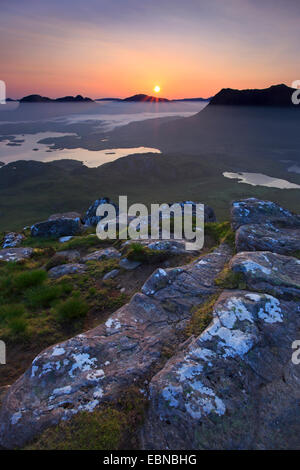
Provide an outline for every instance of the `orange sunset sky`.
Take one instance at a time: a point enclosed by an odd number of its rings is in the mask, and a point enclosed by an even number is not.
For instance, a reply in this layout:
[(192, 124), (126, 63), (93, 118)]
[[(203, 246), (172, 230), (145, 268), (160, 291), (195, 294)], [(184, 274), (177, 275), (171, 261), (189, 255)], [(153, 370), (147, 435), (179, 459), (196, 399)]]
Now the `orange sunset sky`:
[(213, 0), (208, 2), (192, 0), (92, 0), (80, 1), (54, 0), (50, 2), (41, 0), (1, 0), (0, 35), (1, 44), (0, 59), (1, 66), (0, 79), (6, 82), (8, 96), (16, 98), (33, 93), (54, 97), (77, 93), (94, 98), (107, 97), (124, 97), (137, 93), (153, 94), (153, 87), (158, 84), (161, 88), (160, 95), (167, 98), (206, 97), (213, 95), (223, 87), (242, 88), (261, 88), (277, 83), (289, 84), (297, 78), (299, 56), (300, 30), (299, 26), (300, 4), (299, 0), (229, 0), (225, 1)]

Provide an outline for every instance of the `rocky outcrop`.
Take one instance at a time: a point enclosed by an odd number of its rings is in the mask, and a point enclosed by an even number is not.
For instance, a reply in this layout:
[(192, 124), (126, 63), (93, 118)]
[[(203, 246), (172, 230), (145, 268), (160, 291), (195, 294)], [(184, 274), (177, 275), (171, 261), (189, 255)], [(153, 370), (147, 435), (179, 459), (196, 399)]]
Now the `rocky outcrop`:
[(258, 224), (277, 224), (283, 227), (300, 227), (300, 216), (296, 215), (273, 202), (260, 200), (255, 198), (250, 198), (233, 202), (231, 210), (231, 219), (232, 229), (237, 230), (241, 225)]
[(253, 198), (242, 200), (241, 201), (233, 202), (231, 212), (232, 228), (236, 230), (235, 241), (237, 251), (271, 251), (275, 253), (286, 254), (292, 254), (300, 249), (300, 216), (296, 215), (274, 203), (269, 201), (263, 201)]
[(35, 251), (31, 248), (25, 248), (17, 247), (15, 248), (9, 248), (0, 250), (0, 261), (11, 262), (17, 262), (22, 261), (29, 258), (33, 255), (33, 251)]
[(86, 266), (82, 264), (76, 263), (67, 263), (69, 264), (64, 264), (56, 266), (52, 268), (48, 271), (48, 274), (50, 278), (57, 279), (66, 275), (79, 274), (83, 274), (86, 270)]
[(298, 407), (300, 370), (291, 360), (291, 344), (297, 337), (297, 331), (300, 326), (300, 316), (296, 313), (299, 305), (294, 301), (284, 301), (263, 293), (242, 291), (224, 292), (216, 303), (213, 310), (213, 321), (209, 327), (185, 349), (172, 358), (150, 383), (150, 406), (142, 433), (143, 446), (147, 449), (270, 449), (299, 448), (298, 436), (300, 412)]
[(94, 261), (99, 261), (103, 259), (117, 259), (121, 257), (121, 255), (118, 250), (112, 247), (109, 247), (109, 248), (98, 250), (91, 253), (82, 258), (81, 262)]
[(49, 237), (57, 238), (76, 235), (81, 233), (82, 229), (82, 226), (79, 214), (75, 213), (68, 213), (64, 214), (57, 214), (50, 216), (48, 220), (36, 223), (31, 228), (31, 237), (42, 237), (51, 238)]
[(260, 224), (254, 224), (250, 225), (244, 225), (239, 228), (236, 233), (236, 248), (238, 252), (243, 251), (269, 251), (282, 254), (290, 254), (294, 253), (300, 249), (300, 227), (296, 228), (278, 228), (271, 224), (266, 225)]
[(233, 272), (240, 273), (248, 288), (259, 291), (271, 293), (286, 298), (291, 298), (299, 296), (300, 290), (300, 260), (293, 257), (284, 256), (269, 252), (242, 252), (233, 257), (230, 263), (230, 267)]
[(203, 304), (212, 293), (218, 292), (214, 280), (231, 257), (231, 249), (224, 244), (220, 248), (188, 265), (179, 268), (161, 269), (156, 270), (144, 285), (141, 292), (134, 295), (130, 302), (118, 310), (103, 324), (94, 329), (53, 347), (47, 349), (36, 357), (31, 366), (8, 391), (0, 413), (0, 445), (10, 448), (22, 445), (36, 436), (44, 429), (63, 420), (67, 420), (80, 411), (92, 411), (100, 404), (116, 398), (127, 386), (143, 381), (160, 359), (164, 346), (178, 343), (178, 335), (190, 318), (192, 306)]
[(2, 247), (5, 248), (12, 248), (16, 247), (20, 245), (24, 238), (24, 235), (14, 232), (9, 232), (11, 233), (7, 233), (4, 237)]
[(268, 248), (274, 251), (243, 251), (234, 256), (229, 264), (231, 275), (245, 290), (224, 291), (212, 309), (213, 321), (199, 337), (190, 339), (190, 344), (186, 345), (152, 378), (149, 388), (150, 405), (142, 432), (142, 441), (145, 449), (287, 449), (300, 448), (298, 438), (300, 413), (298, 404), (299, 396), (300, 368), (292, 362), (292, 343), (297, 340), (300, 324), (299, 306), (300, 290), (300, 261), (294, 257), (277, 254), (276, 251), (291, 252), (299, 250), (299, 217), (273, 203), (252, 198), (232, 203), (232, 226), (237, 229), (236, 244), (238, 250), (247, 247), (256, 250)]

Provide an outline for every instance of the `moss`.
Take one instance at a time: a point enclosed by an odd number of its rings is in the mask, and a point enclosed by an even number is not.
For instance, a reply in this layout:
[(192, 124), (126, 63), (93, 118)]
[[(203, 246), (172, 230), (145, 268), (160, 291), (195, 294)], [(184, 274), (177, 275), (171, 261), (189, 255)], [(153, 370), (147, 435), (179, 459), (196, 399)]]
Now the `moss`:
[(15, 276), (14, 280), (13, 281), (13, 286), (18, 290), (23, 290), (27, 288), (39, 285), (43, 283), (47, 278), (47, 273), (43, 270), (31, 270), (33, 271), (29, 271), (21, 273)]
[(188, 337), (192, 335), (198, 336), (205, 330), (212, 320), (213, 316), (212, 311), (213, 311), (213, 307), (219, 295), (220, 294), (214, 294), (204, 303), (198, 307), (193, 308), (192, 317), (189, 323), (186, 328), (186, 334)]
[(73, 293), (72, 297), (62, 302), (55, 308), (54, 315), (60, 323), (65, 323), (85, 317), (89, 309), (89, 307), (87, 303), (79, 297), (81, 293)]
[(113, 450), (138, 448), (138, 437), (137, 432), (140, 425), (142, 424), (147, 401), (137, 388), (133, 387), (126, 391), (114, 402), (109, 405), (103, 405), (92, 413), (82, 412), (75, 416), (70, 421), (62, 422), (56, 426), (48, 429), (33, 443), (25, 448), (28, 450)]
[(225, 222), (219, 223), (213, 222), (215, 223), (206, 223), (205, 226), (205, 235), (209, 235), (210, 236), (215, 240), (216, 244), (225, 243), (226, 243), (233, 247), (235, 246), (235, 234), (233, 230), (231, 228), (230, 222), (226, 221)]
[(96, 235), (92, 236), (90, 233), (90, 235), (82, 236), (77, 236), (73, 238), (69, 241), (64, 243), (63, 246), (65, 250), (80, 249), (95, 247), (103, 247), (103, 244), (107, 243), (105, 242), (107, 241), (100, 240)]
[(168, 252), (164, 250), (153, 250), (138, 243), (131, 243), (125, 252), (128, 259), (134, 261), (150, 264), (154, 264), (162, 262), (168, 258), (169, 256)]
[(51, 258), (49, 259), (45, 265), (45, 268), (47, 271), (54, 267), (65, 264), (68, 262), (68, 258), (62, 255), (56, 254)]
[(296, 257), (294, 258), (300, 259), (300, 250), (298, 250), (296, 251), (291, 253), (289, 256)]
[(65, 291), (63, 285), (47, 285), (45, 286), (40, 286), (26, 291), (25, 296), (25, 302), (27, 306), (34, 309), (44, 308), (51, 307), (52, 302), (60, 298)]
[(94, 413), (83, 412), (74, 417), (71, 421), (62, 423), (55, 427), (49, 429), (41, 435), (37, 442), (26, 448), (33, 450), (49, 450), (53, 449), (58, 450), (114, 450), (118, 449), (121, 438), (121, 434), (122, 428), (125, 424), (124, 417), (121, 412), (111, 408), (106, 409), (93, 412)]
[(215, 280), (215, 284), (219, 287), (223, 288), (224, 289), (246, 289), (247, 286), (242, 273), (238, 273), (231, 270), (227, 267), (225, 267), (218, 277)]

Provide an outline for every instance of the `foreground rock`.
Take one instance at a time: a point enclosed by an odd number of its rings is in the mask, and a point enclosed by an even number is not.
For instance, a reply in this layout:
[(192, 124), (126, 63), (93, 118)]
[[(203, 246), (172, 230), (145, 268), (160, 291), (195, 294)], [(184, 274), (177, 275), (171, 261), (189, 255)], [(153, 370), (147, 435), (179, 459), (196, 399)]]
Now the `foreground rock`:
[(300, 249), (300, 216), (293, 214), (289, 211), (272, 202), (259, 200), (254, 198), (233, 202), (231, 212), (231, 220), (233, 229), (237, 230), (235, 237), (236, 251), (271, 251), (275, 253), (286, 254), (293, 254)]
[(46, 428), (62, 420), (67, 420), (80, 411), (92, 411), (103, 402), (117, 398), (122, 390), (136, 382), (143, 381), (161, 358), (162, 349), (167, 345), (176, 344), (178, 334), (186, 325), (191, 316), (191, 307), (203, 303), (211, 294), (217, 292), (213, 281), (229, 260), (231, 249), (224, 245), (212, 253), (186, 266), (166, 270), (160, 269), (156, 270), (144, 285), (141, 293), (135, 294), (129, 303), (118, 310), (103, 324), (94, 329), (44, 351), (33, 361), (32, 365), (17, 381), (10, 389), (4, 400), (0, 413), (0, 445), (10, 448), (22, 445), (36, 436)]
[(18, 247), (14, 248), (9, 248), (0, 250), (0, 261), (11, 262), (19, 262), (29, 258), (33, 255), (33, 251), (35, 251), (31, 248), (25, 248)]
[(79, 234), (82, 232), (82, 226), (79, 214), (75, 213), (68, 213), (64, 214), (56, 214), (52, 216), (46, 221), (39, 222), (35, 224), (31, 227), (31, 237), (44, 237), (51, 238), (49, 237), (59, 238), (67, 236), (71, 236)]
[(280, 225), (280, 227), (296, 227), (300, 228), (300, 216), (294, 214), (275, 203), (270, 201), (265, 201), (254, 198), (251, 198), (233, 202), (231, 212), (231, 221), (233, 229), (236, 230), (242, 225), (255, 224), (267, 224)]
[(278, 296), (289, 298), (300, 297), (300, 260), (295, 258), (281, 255), (269, 252), (242, 252), (233, 257), (229, 266), (233, 271), (242, 275), (247, 287), (248, 288), (265, 292)]
[(261, 224), (254, 224), (250, 225), (243, 225), (237, 230), (235, 239), (237, 251), (269, 251), (282, 254), (292, 254), (300, 250), (300, 228), (277, 228), (271, 224), (267, 225)]
[(135, 241), (136, 240), (130, 240), (124, 243), (123, 247), (129, 246), (132, 244), (138, 244), (148, 248), (155, 251), (163, 251), (171, 255), (179, 254), (194, 253), (191, 251), (186, 251), (186, 244), (185, 240), (152, 240), (154, 239), (142, 240), (143, 239)]
[(213, 312), (214, 320), (204, 332), (186, 348), (168, 361), (166, 365), (150, 382), (150, 405), (142, 434), (143, 448), (148, 449), (271, 449), (300, 448), (298, 439), (300, 412), (298, 403), (299, 399), (300, 367), (291, 362), (292, 344), (298, 337), (300, 318), (297, 302), (280, 300), (267, 294), (241, 291), (223, 293), (215, 305)]
[(5, 248), (13, 248), (19, 246), (25, 237), (22, 234), (14, 232), (10, 232), (4, 236), (3, 244), (2, 247)]
[(67, 263), (69, 264), (64, 264), (51, 268), (48, 272), (48, 274), (50, 278), (57, 279), (66, 275), (81, 274), (85, 272), (86, 270), (86, 266), (82, 264), (76, 263)]
[(82, 258), (82, 262), (93, 261), (99, 261), (103, 259), (117, 259), (121, 257), (121, 254), (115, 248), (111, 247), (108, 248), (99, 250), (98, 250), (91, 253)]

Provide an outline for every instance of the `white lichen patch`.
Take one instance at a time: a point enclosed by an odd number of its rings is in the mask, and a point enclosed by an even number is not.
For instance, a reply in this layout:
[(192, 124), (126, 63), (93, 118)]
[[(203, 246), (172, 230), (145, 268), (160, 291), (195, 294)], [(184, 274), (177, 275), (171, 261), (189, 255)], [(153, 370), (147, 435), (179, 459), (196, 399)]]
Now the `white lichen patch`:
[(106, 321), (105, 325), (107, 328), (113, 330), (117, 330), (121, 328), (121, 324), (118, 319), (110, 318)]
[(255, 302), (258, 302), (262, 300), (262, 296), (258, 294), (250, 293), (245, 295), (246, 298), (251, 300)]
[(225, 305), (216, 308), (216, 313), (219, 315), (220, 321), (225, 328), (233, 328), (237, 319), (240, 321), (248, 321), (253, 324), (253, 317), (246, 307), (241, 299), (233, 297), (227, 301)]
[(258, 317), (263, 320), (267, 323), (274, 323), (281, 322), (283, 321), (283, 317), (281, 309), (279, 300), (272, 296), (266, 294), (265, 296), (267, 300), (266, 301), (264, 307), (260, 309), (258, 313)]
[(220, 416), (224, 414), (226, 410), (226, 407), (224, 403), (215, 393), (211, 388), (207, 387), (200, 381), (197, 381), (190, 383), (192, 390), (186, 397), (187, 400), (185, 404), (186, 411), (189, 413), (192, 418), (196, 419), (200, 419), (204, 414), (204, 416), (214, 412)]
[(201, 364), (193, 362), (189, 361), (191, 362), (184, 362), (180, 368), (176, 372), (179, 378), (180, 383), (181, 382), (185, 382), (185, 381), (193, 378), (199, 374), (200, 374), (203, 369), (203, 367)]
[(267, 275), (270, 275), (271, 273), (271, 269), (267, 268), (264, 266), (260, 264), (253, 261), (247, 260), (241, 261), (241, 264), (240, 264), (243, 269), (244, 272), (249, 272), (253, 274), (254, 274), (258, 271), (259, 271)]
[(65, 349), (61, 347), (57, 347), (56, 345), (53, 350), (51, 356), (59, 356), (64, 354), (65, 353)]
[(208, 363), (208, 365), (212, 365), (211, 360), (217, 357), (215, 353), (209, 349), (201, 347), (196, 347), (198, 348), (191, 349), (187, 357), (189, 359), (200, 359)]
[(11, 420), (11, 424), (14, 425), (18, 423), (18, 422), (22, 417), (22, 413), (23, 412), (19, 411), (17, 412), (16, 412), (12, 415)]
[(181, 386), (177, 386), (169, 385), (162, 390), (162, 395), (165, 401), (167, 401), (169, 406), (177, 408), (179, 404), (178, 396), (182, 393), (182, 388)]
[(70, 394), (72, 390), (72, 387), (70, 385), (63, 387), (54, 389), (50, 398), (50, 400), (54, 399), (55, 397), (63, 395)]
[(72, 357), (74, 360), (74, 362), (69, 372), (70, 377), (74, 378), (74, 373), (76, 370), (85, 371), (91, 370), (95, 365), (95, 362), (98, 360), (95, 358), (90, 358), (90, 355), (87, 353), (80, 353), (76, 354), (74, 353), (73, 352)]
[(93, 371), (87, 375), (87, 380), (96, 381), (94, 380), (99, 380), (99, 379), (104, 377), (105, 375), (104, 371), (102, 369), (93, 370)]
[(219, 342), (219, 346), (224, 349), (223, 357), (225, 358), (229, 357), (242, 356), (246, 354), (254, 345), (254, 340), (253, 336), (245, 333), (240, 330), (231, 330), (222, 326), (215, 334), (222, 340)]

